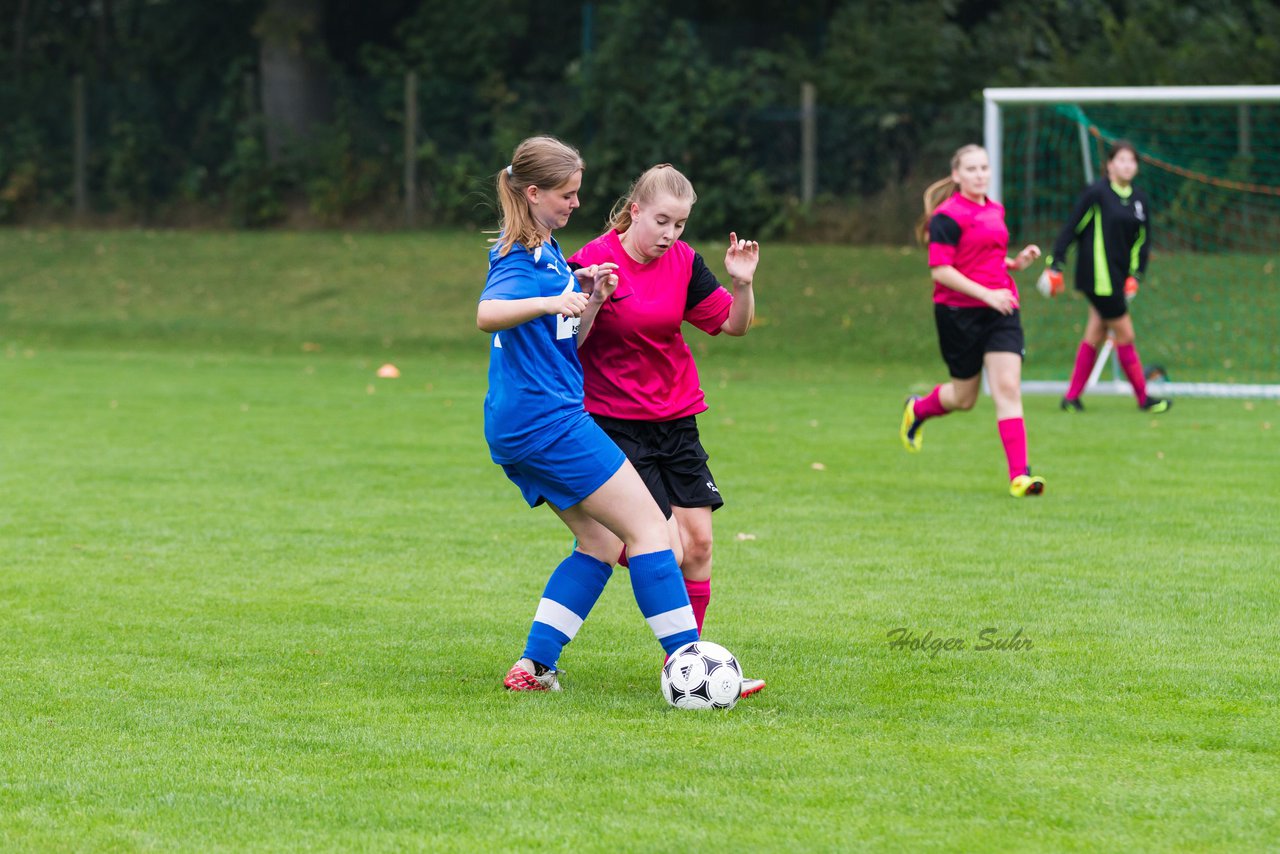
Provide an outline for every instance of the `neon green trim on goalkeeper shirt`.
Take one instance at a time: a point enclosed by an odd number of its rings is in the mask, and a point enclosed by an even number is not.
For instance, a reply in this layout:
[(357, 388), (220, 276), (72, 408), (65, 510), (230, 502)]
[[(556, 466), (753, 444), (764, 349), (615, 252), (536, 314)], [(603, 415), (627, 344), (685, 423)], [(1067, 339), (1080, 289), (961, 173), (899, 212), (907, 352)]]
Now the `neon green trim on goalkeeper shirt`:
[(1114, 293), (1105, 250), (1101, 218), (1101, 212), (1095, 205), (1094, 230), (1094, 293), (1099, 296), (1108, 296)]
[(1130, 274), (1135, 276), (1139, 268), (1140, 260), (1140, 251), (1145, 242), (1146, 236), (1146, 231), (1145, 226), (1140, 226), (1137, 238), (1131, 251), (1130, 268)]
[(1089, 209), (1075, 227), (1075, 232), (1077, 235), (1081, 234), (1093, 217), (1098, 208), (1095, 206)]

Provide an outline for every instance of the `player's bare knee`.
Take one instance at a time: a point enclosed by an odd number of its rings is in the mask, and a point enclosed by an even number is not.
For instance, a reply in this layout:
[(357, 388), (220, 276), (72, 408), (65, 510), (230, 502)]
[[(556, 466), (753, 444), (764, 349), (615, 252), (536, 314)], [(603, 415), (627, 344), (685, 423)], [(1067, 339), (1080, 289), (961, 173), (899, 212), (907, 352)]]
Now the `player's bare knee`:
[(710, 569), (712, 561), (712, 542), (710, 538), (691, 538), (684, 543), (684, 558), (680, 563), (682, 570), (685, 570), (685, 577), (694, 580), (703, 580), (710, 577)]
[(584, 538), (579, 537), (576, 549), (580, 552), (612, 566), (617, 563), (622, 547), (622, 542), (617, 538), (610, 536), (591, 536)]
[(622, 532), (628, 551), (636, 554), (671, 549), (674, 553), (676, 545), (672, 543), (668, 526), (660, 511), (654, 504), (652, 517), (647, 513), (632, 521), (627, 530)]
[(998, 418), (1015, 417), (1021, 417), (1022, 405), (1020, 394), (1017, 389), (1009, 390), (1001, 390), (993, 389), (993, 398)]

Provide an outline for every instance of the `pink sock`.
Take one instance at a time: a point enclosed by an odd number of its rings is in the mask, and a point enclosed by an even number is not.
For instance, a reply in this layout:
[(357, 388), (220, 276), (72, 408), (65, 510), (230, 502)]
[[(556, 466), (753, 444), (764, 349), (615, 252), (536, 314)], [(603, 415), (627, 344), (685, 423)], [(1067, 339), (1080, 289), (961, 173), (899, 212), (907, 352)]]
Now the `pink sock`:
[(1019, 417), (997, 421), (997, 426), (1007, 459), (1010, 480), (1028, 472), (1025, 428), (1023, 419)]
[(1146, 384), (1145, 377), (1138, 353), (1134, 344), (1117, 345), (1116, 350), (1120, 363), (1133, 388), (1140, 406), (1145, 404), (1147, 400)]
[(940, 395), (941, 385), (935, 387), (929, 395), (914, 402), (913, 411), (917, 419), (922, 421), (931, 417), (938, 417), (948, 413), (940, 401)]
[(1087, 383), (1097, 359), (1098, 350), (1086, 342), (1082, 341), (1079, 346), (1072, 376), (1065, 397), (1070, 400), (1077, 400), (1082, 393)]
[(693, 581), (685, 578), (685, 584), (694, 614), (699, 635), (701, 635), (706, 612), (711, 594), (711, 580)]

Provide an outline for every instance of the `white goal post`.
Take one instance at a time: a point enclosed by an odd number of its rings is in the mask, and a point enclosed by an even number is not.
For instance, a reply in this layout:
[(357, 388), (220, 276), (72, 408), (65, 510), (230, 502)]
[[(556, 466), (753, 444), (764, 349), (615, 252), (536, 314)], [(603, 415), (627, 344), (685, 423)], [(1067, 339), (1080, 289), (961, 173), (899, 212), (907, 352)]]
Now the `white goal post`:
[[(1002, 203), (1006, 176), (1003, 162), (1004, 108), (1062, 105), (1180, 105), (1203, 104), (1236, 105), (1280, 103), (1280, 85), (1246, 85), (1238, 86), (1072, 87), (984, 88), (984, 143), (990, 159), (991, 171), (989, 195)], [(1152, 387), (1159, 395), (1259, 398), (1280, 398), (1280, 384), (1187, 382), (1161, 382)], [(1102, 365), (1113, 352), (1109, 340), (1090, 379), (1089, 391), (1103, 394), (1130, 394), (1131, 390), (1117, 364), (1113, 364), (1112, 381), (1099, 381)], [(1086, 183), (1095, 179), (1089, 131), (1082, 123), (1079, 127), (1080, 151)], [(1033, 393), (1062, 394), (1066, 388), (1066, 382), (1030, 380), (1023, 383), (1023, 390)]]

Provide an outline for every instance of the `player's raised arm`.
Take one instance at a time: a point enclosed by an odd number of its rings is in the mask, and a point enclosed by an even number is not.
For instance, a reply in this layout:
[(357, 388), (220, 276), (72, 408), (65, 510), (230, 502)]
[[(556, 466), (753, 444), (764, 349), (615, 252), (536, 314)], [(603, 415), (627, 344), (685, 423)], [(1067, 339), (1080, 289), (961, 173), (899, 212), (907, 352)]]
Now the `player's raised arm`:
[(760, 249), (758, 242), (738, 238), (736, 232), (731, 232), (725, 258), (725, 269), (731, 280), (734, 298), (728, 318), (721, 327), (722, 331), (733, 336), (744, 336), (751, 328), (755, 309), (753, 283), (759, 260)]

